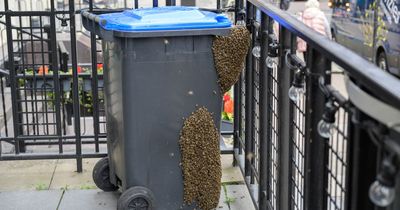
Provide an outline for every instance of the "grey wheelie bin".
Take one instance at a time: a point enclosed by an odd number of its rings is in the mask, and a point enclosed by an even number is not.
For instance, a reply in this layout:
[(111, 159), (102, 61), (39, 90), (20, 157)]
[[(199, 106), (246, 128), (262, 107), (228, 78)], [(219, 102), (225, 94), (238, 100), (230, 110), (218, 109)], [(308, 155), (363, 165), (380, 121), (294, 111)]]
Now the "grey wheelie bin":
[(190, 206), (184, 205), (183, 196), (183, 181), (180, 157), (179, 138), (184, 121), (194, 110), (196, 106), (203, 106), (212, 112), (216, 128), (220, 128), (221, 95), (213, 59), (212, 42), (215, 35), (228, 35), (232, 24), (225, 16), (191, 7), (161, 7), (157, 8), (130, 10), (114, 13), (98, 14), (82, 11), (82, 21), (85, 28), (101, 37), (104, 61), (104, 79), (107, 127), (108, 157), (99, 161), (94, 168), (93, 177), (97, 186), (104, 191), (112, 191), (121, 188), (122, 194), (118, 202), (118, 209), (166, 209), (170, 210), (199, 208), (194, 204)]

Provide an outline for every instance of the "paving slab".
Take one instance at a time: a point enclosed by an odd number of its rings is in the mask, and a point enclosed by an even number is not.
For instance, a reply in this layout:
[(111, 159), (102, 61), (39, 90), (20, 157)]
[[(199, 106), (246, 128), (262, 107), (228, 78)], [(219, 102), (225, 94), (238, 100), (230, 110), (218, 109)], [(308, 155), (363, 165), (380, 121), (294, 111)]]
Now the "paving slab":
[(58, 204), (60, 200), (62, 194), (62, 190), (46, 190), (44, 191), (24, 191), (4, 192), (0, 192), (0, 209), (5, 210), (26, 210), (30, 209), (45, 210), (53, 210), (57, 209)]
[(255, 210), (253, 203), (251, 199), (250, 194), (245, 184), (242, 185), (226, 185), (227, 195), (230, 199), (233, 202), (230, 202), (230, 210)]
[(60, 203), (58, 210), (76, 210), (80, 209), (89, 210), (109, 210), (116, 209), (117, 205), (117, 201), (120, 195), (120, 192), (104, 192), (100, 190), (66, 190)]
[(222, 183), (242, 182), (244, 182), (242, 174), (239, 168), (240, 167), (235, 167), (232, 165), (233, 161), (233, 155), (221, 155), (221, 159), (222, 175), (222, 180), (221, 178)]
[(10, 191), (21, 190), (48, 189), (54, 169), (56, 165), (57, 160), (25, 160), (23, 161), (0, 161), (0, 191)]
[(83, 159), (83, 173), (76, 173), (76, 160), (59, 160), (57, 166), (55, 170), (53, 179), (49, 189), (58, 189), (67, 187), (69, 189), (97, 189), (93, 181), (92, 176), (92, 170), (94, 166), (99, 159)]
[(218, 207), (215, 209), (220, 210), (229, 210), (229, 207), (225, 201), (226, 201), (226, 197), (223, 189), (221, 186), (221, 190), (220, 197)]

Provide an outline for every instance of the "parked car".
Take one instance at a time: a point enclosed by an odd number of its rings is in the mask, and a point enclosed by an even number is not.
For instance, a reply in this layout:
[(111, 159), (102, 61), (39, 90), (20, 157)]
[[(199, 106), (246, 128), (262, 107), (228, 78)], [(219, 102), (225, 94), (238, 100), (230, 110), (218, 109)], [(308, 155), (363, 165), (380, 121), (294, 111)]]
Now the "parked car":
[(327, 4), (333, 9), (332, 14), (331, 28), (334, 39), (339, 43), (353, 50), (377, 65), (381, 68), (399, 77), (400, 77), (400, 27), (399, 23), (400, 15), (400, 0), (332, 0)]

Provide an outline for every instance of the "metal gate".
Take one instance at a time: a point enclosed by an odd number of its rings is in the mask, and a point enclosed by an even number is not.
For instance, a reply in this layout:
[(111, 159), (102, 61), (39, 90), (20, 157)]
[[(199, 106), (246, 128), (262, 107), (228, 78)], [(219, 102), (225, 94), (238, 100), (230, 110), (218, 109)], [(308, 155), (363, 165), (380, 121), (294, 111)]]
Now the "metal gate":
[(32, 1), (19, 1), (5, 0), (0, 13), (1, 19), (2, 61), (5, 63), (0, 75), (1, 97), (2, 105), (1, 109), (0, 160), (44, 159), (61, 158), (76, 158), (78, 172), (82, 172), (82, 158), (106, 156), (106, 129), (104, 108), (101, 45), (100, 39), (82, 30), (78, 13), (80, 8), (88, 8), (93, 9), (93, 1), (81, 1), (76, 4), (74, 0), (66, 1), (38, 1), (32, 5)]
[[(111, 9), (115, 10), (119, 8), (137, 8), (141, 6), (151, 6), (176, 5), (175, 0), (168, 0), (164, 2), (150, 1), (145, 2), (120, 0), (108, 1), (86, 0), (44, 0), (40, 1), (26, 0), (5, 0), (0, 6), (0, 34), (1, 46), (0, 93), (1, 106), (0, 135), (0, 160), (56, 159), (60, 158), (77, 159), (77, 172), (82, 172), (82, 158), (104, 157), (107, 153), (106, 146), (106, 123), (104, 107), (103, 83), (103, 72), (101, 48), (101, 40), (95, 35), (84, 30), (80, 21), (80, 10), (86, 8), (92, 11), (106, 12)], [(218, 0), (215, 7), (220, 8), (222, 3)], [(232, 153), (232, 150), (223, 150), (222, 153)], [(225, 136), (233, 132), (223, 132)], [(192, 2), (181, 2), (188, 5)]]

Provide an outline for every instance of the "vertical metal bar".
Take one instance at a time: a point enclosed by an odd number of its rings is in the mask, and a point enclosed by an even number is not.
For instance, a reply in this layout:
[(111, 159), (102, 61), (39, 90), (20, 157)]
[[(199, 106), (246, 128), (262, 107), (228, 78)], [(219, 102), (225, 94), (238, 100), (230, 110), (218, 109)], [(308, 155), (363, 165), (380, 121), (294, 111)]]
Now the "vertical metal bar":
[(240, 8), (239, 1), (241, 0), (235, 0), (235, 5), (234, 20), (235, 20), (234, 23), (236, 24), (238, 20), (238, 12), (243, 8)]
[[(251, 115), (252, 115), (251, 120), (250, 130), (251, 132), (251, 139), (250, 137), (251, 143), (251, 155), (250, 155), (252, 168), (255, 168), (256, 154), (255, 149), (256, 151), (256, 138), (255, 140), (257, 130), (255, 124), (256, 126), (256, 113), (259, 111), (256, 109), (256, 105), (257, 91), (256, 84), (259, 80), (257, 77), (259, 76), (257, 72), (257, 66), (259, 63), (259, 59), (254, 56), (252, 56), (252, 84), (251, 82), (252, 90), (252, 94)], [(252, 46), (260, 45), (259, 44), (259, 28), (257, 28), (254, 24), (251, 25), (252, 29)], [(253, 6), (252, 9), (252, 17), (253, 23), (256, 21), (256, 15), (257, 7)], [(255, 177), (255, 171), (251, 169), (251, 176), (250, 183), (254, 185)]]
[[(241, 82), (241, 77), (240, 80), (235, 84), (234, 89), (234, 119), (233, 128), (234, 126), (233, 132), (234, 130), (233, 137), (233, 147), (235, 151), (239, 149), (239, 145), (240, 145), (239, 141), (240, 129), (240, 122), (241, 118), (240, 115), (241, 105), (240, 107), (241, 101), (241, 92), (240, 94), (241, 89), (240, 85), (242, 81)], [(234, 158), (233, 165), (236, 166), (236, 158)]]
[[(96, 34), (94, 33), (90, 33), (91, 42), (91, 46), (92, 76), (92, 81), (91, 79), (92, 85), (91, 83), (92, 87), (93, 115), (93, 123), (95, 147), (95, 151), (99, 153), (99, 107), (98, 90), (99, 92), (98, 83), (97, 62), (97, 51)], [(89, 6), (90, 11), (94, 10), (93, 9), (93, 5), (92, 1), (90, 1)]]
[[(2, 78), (1, 76), (0, 80), (1, 84), (0, 83), (1, 93), (2, 102), (3, 116), (5, 132), (6, 137), (8, 137), (9, 136), (8, 131), (7, 115), (6, 106), (4, 90), (3, 76)], [(1, 142), (0, 144), (1, 146)]]
[[(242, 102), (242, 75), (240, 75), (240, 77), (239, 81), (235, 84), (234, 89), (234, 112), (233, 133), (234, 131), (233, 138), (233, 148), (238, 151), (239, 154), (240, 150), (240, 146), (239, 139), (242, 127), (241, 128), (242, 112), (242, 106), (241, 108)], [(235, 24), (237, 21), (238, 16), (237, 13), (243, 8), (240, 8), (240, 4), (238, 2), (241, 0), (235, 0)], [(233, 164), (235, 167), (236, 163), (236, 158), (234, 158)]]
[[(243, 9), (244, 9), (244, 1), (242, 0), (237, 0), (238, 2), (238, 8)], [(239, 11), (240, 11), (240, 10), (239, 9)]]
[[(32, 112), (31, 112), (33, 124), (33, 135), (37, 135), (36, 132), (36, 127), (40, 127), (38, 126), (39, 124), (35, 121), (38, 119), (37, 116), (37, 112), (36, 113), (36, 118), (35, 115), (35, 110), (37, 111), (37, 108), (35, 109), (35, 101), (37, 106), (37, 100), (36, 93), (36, 92), (31, 89), (30, 92), (31, 102), (31, 108)], [(31, 65), (32, 69), (34, 69), (35, 63), (35, 57), (33, 36), (32, 35), (30, 36), (31, 52), (32, 63)], [(30, 34), (33, 34), (32, 23), (32, 16), (29, 16)], [(35, 78), (35, 71), (33, 71), (33, 74)]]
[(218, 0), (216, 1), (217, 5), (216, 6), (217, 10), (220, 10), (221, 8), (221, 0)]
[[(346, 157), (347, 162), (345, 169), (344, 185), (343, 185), (345, 189), (344, 202), (343, 207), (345, 208), (342, 210), (351, 210), (351, 200), (353, 197), (356, 198), (356, 196), (352, 195), (353, 191), (352, 184), (352, 179), (353, 167), (357, 169), (358, 169), (357, 166), (353, 166), (352, 156), (357, 154), (358, 153), (353, 150), (354, 147), (354, 143), (353, 138), (355, 126), (353, 125), (352, 118), (354, 113), (349, 112), (347, 115), (347, 119), (345, 119), (347, 123), (348, 124), (343, 125), (343, 128), (347, 130), (347, 137), (346, 144), (345, 146), (346, 150), (342, 150), (346, 152), (345, 158)], [(354, 151), (356, 154), (353, 154), (353, 151)]]
[[(294, 152), (296, 146), (300, 146), (296, 145), (298, 141), (301, 145), (301, 138), (302, 138), (299, 134), (295, 137), (295, 129), (297, 129), (295, 126), (296, 120), (301, 117), (299, 113), (293, 102), (289, 100), (290, 104), (289, 105), (289, 119), (291, 119), (287, 122), (289, 125), (289, 131), (288, 129), (289, 136), (288, 140), (289, 150), (289, 192), (288, 190), (289, 196), (289, 204), (290, 208), (295, 209), (295, 204), (297, 208), (301, 208), (302, 202), (299, 200), (303, 198), (298, 198), (295, 200), (292, 198), (296, 192), (295, 186), (298, 185), (299, 188), (301, 188), (301, 175), (297, 176), (294, 171), (301, 171), (299, 170), (295, 170), (297, 163), (294, 161), (301, 159), (299, 151)], [(290, 54), (296, 54), (296, 42), (297, 40), (294, 34), (290, 33)], [(291, 82), (293, 79), (293, 71), (289, 68), (289, 87), (291, 86)], [(297, 177), (297, 180), (292, 177)], [(302, 166), (297, 166), (300, 167)], [(295, 112), (296, 109), (296, 113)]]
[(166, 0), (166, 6), (175, 6), (176, 4), (176, 0)]
[(64, 87), (65, 86), (61, 85), (61, 106), (62, 122), (62, 135), (66, 135), (67, 134), (66, 121), (65, 108), (65, 106)]
[(196, 6), (196, 0), (181, 0), (181, 6)]
[[(57, 48), (56, 31), (55, 8), (54, 1), (51, 1), (50, 28), (50, 34), (52, 34), (52, 38), (53, 39), (49, 40), (51, 48), (51, 63), (50, 61), (52, 67), (53, 73), (53, 77), (55, 96), (55, 107), (56, 111), (55, 115), (56, 119), (56, 130), (58, 138), (59, 148), (59, 153), (63, 153), (62, 131), (61, 124), (61, 107), (60, 94), (61, 96), (59, 77), (56, 48)], [(74, 47), (70, 49), (74, 50)]]
[[(269, 204), (275, 204), (275, 199), (273, 195), (273, 190), (276, 187), (273, 181), (274, 177), (273, 172), (275, 167), (273, 161), (274, 161), (273, 156), (275, 152), (273, 148), (273, 141), (272, 137), (273, 133), (273, 128), (274, 126), (272, 121), (273, 117), (273, 112), (274, 112), (273, 108), (274, 104), (273, 92), (274, 88), (273, 79), (274, 67), (268, 68), (267, 77), (267, 85), (266, 85), (268, 89), (265, 96), (269, 102), (266, 107), (267, 111), (266, 117), (268, 127), (266, 131), (266, 137), (268, 138), (267, 145), (267, 163), (268, 161), (267, 168), (268, 173), (267, 180), (267, 199), (270, 200)], [(271, 42), (275, 41), (270, 37), (274, 34), (273, 27), (274, 22), (271, 17), (267, 17), (268, 23), (268, 30), (267, 53), (273, 50), (269, 48)], [(273, 52), (270, 53), (273, 54)]]
[[(41, 57), (41, 61), (42, 61), (40, 66), (44, 66), (45, 65), (44, 44), (44, 39), (43, 32), (45, 32), (48, 34), (50, 34), (46, 31), (49, 31), (48, 26), (49, 25), (43, 25), (43, 18), (41, 15), (39, 19), (40, 33), (40, 41), (41, 47), (40, 45), (41, 53), (40, 51)], [(47, 102), (47, 95), (45, 90), (44, 92), (44, 96), (45, 100), (44, 104), (45, 108), (46, 111), (42, 113), (42, 118), (44, 118), (45, 122), (44, 124), (48, 125), (47, 105), (46, 100)], [(49, 133), (49, 130), (47, 125), (46, 128), (47, 133)], [(46, 79), (44, 76), (44, 83), (46, 83)], [(50, 39), (49, 35), (46, 39)], [(47, 40), (46, 43), (48, 43)], [(48, 50), (49, 52), (49, 47)], [(35, 89), (36, 91), (36, 86)], [(43, 89), (42, 92), (43, 94)], [(47, 45), (48, 47), (48, 44)]]
[(158, 0), (153, 0), (153, 7), (158, 7)]
[(260, 160), (259, 167), (259, 210), (266, 210), (268, 197), (267, 198), (268, 182), (268, 151), (268, 141), (271, 141), (268, 137), (268, 108), (268, 94), (267, 96), (268, 88), (268, 69), (265, 62), (268, 55), (268, 32), (269, 20), (268, 16), (264, 12), (261, 15), (261, 44), (260, 42), (261, 50), (259, 84), (259, 128), (260, 126), (259, 140), (260, 144), (259, 149)]
[[(31, 97), (34, 98), (35, 102), (34, 103), (34, 109), (32, 106), (32, 110), (36, 110), (36, 121), (37, 125), (34, 126), (34, 134), (40, 135), (39, 117), (38, 110), (39, 110), (38, 105), (38, 99), (36, 90), (36, 86), (33, 86), (35, 87), (31, 89)], [(32, 68), (34, 71), (33, 70), (33, 75), (34, 79), (33, 80), (33, 84), (35, 84), (37, 78), (36, 77), (35, 65), (34, 64), (36, 63), (34, 59), (35, 59), (34, 48), (33, 37), (31, 41), (32, 55), (32, 64), (33, 62)], [(33, 30), (31, 26), (31, 29), (30, 33), (33, 34)], [(34, 119), (33, 121), (35, 122), (35, 117), (32, 118)], [(32, 19), (30, 24), (31, 25), (32, 25)], [(32, 96), (34, 93), (34, 97)], [(35, 132), (35, 128), (36, 126), (36, 130)], [(40, 41), (42, 41), (41, 39)], [(32, 114), (33, 116), (33, 113)]]
[[(42, 106), (46, 107), (45, 108), (45, 112), (43, 114), (46, 120), (44, 124), (46, 125), (46, 131), (48, 135), (49, 133), (49, 124), (48, 105), (47, 100), (48, 102), (47, 89), (47, 85), (44, 86), (46, 87), (42, 88), (42, 93), (44, 93), (44, 97), (45, 99), (43, 103), (42, 101)], [(50, 25), (47, 24), (43, 26), (44, 30), (44, 31), (47, 35), (47, 41), (46, 41), (48, 53), (48, 63), (50, 67), (51, 53), (51, 44), (50, 40), (52, 39), (52, 35), (50, 32)], [(43, 63), (40, 65), (44, 67), (45, 65), (44, 54), (43, 45), (43, 41), (42, 44), (42, 52)], [(47, 72), (43, 71), (43, 79), (45, 85), (46, 83), (46, 73)]]
[[(305, 209), (322, 209), (326, 207), (327, 174), (326, 169), (327, 162), (329, 161), (327, 149), (328, 140), (321, 137), (316, 129), (324, 111), (326, 99), (322, 92), (320, 91), (319, 86), (318, 79), (314, 77), (307, 77), (306, 88), (307, 86), (306, 95), (306, 107), (305, 114), (306, 112), (305, 145), (305, 190), (304, 201)], [(319, 75), (325, 75), (326, 70), (330, 70), (330, 62), (320, 53), (312, 48), (307, 54), (311, 53), (307, 60), (310, 72)], [(330, 82), (327, 79), (327, 84)]]
[(70, 24), (71, 46), (71, 55), (73, 74), (73, 98), (74, 104), (73, 102), (74, 122), (74, 127), (76, 138), (76, 152), (77, 168), (77, 172), (82, 172), (82, 157), (81, 138), (80, 119), (80, 115), (79, 111), (80, 107), (79, 100), (78, 78), (77, 65), (76, 38), (75, 17), (75, 9), (74, 0), (69, 0), (69, 6)]
[[(21, 88), (17, 86), (17, 92), (18, 102), (17, 107), (18, 115), (19, 131), (18, 135), (23, 135), (24, 133), (23, 116), (24, 118), (23, 110), (23, 106), (22, 104), (24, 101), (26, 113), (28, 110), (27, 102), (26, 85), (24, 85), (22, 89), (21, 91)], [(21, 48), (19, 49), (21, 53), (22, 69), (23, 76), (25, 77), (25, 67), (26, 69), (25, 53), (23, 33), (19, 33), (20, 37), (20, 40)], [(19, 140), (19, 148), (21, 153), (24, 153), (26, 150), (25, 145), (25, 141), (23, 140)], [(28, 114), (26, 114), (26, 125), (27, 129), (26, 130), (26, 134), (29, 135), (29, 127), (30, 127), (29, 123)], [(19, 27), (23, 28), (22, 18), (23, 17), (19, 16)], [(23, 90), (24, 95), (24, 99), (22, 103), (21, 94), (22, 90)], [(18, 7), (20, 10), (20, 2), (18, 2)], [(10, 55), (14, 57), (14, 54)]]
[(134, 0), (134, 7), (136, 10), (139, 6), (139, 4), (138, 0)]
[(290, 100), (288, 96), (288, 91), (290, 87), (290, 71), (289, 67), (285, 64), (285, 58), (286, 50), (290, 50), (291, 40), (291, 36), (290, 32), (286, 29), (284, 27), (280, 26), (279, 38), (280, 42), (279, 56), (278, 79), (280, 85), (278, 87), (278, 112), (280, 115), (278, 123), (278, 131), (279, 135), (278, 144), (279, 149), (278, 156), (278, 178), (278, 196), (277, 209), (289, 209), (290, 205), (290, 195), (289, 191), (290, 183), (290, 173), (289, 169), (290, 161), (290, 153), (289, 149), (290, 145), (290, 123), (292, 119), (290, 119)]
[(19, 143), (18, 139), (19, 127), (17, 119), (18, 119), (17, 106), (17, 82), (15, 72), (13, 52), (13, 43), (11, 23), (11, 15), (7, 12), (9, 12), (9, 7), (8, 0), (5, 0), (4, 4), (6, 13), (5, 15), (6, 23), (7, 44), (8, 50), (8, 57), (10, 68), (10, 81), (11, 95), (13, 122), (13, 129), (14, 135), (13, 139), (15, 148), (15, 154), (19, 154), (20, 150)]
[[(245, 95), (246, 93), (245, 104), (245, 108), (246, 106), (245, 113), (245, 178), (250, 180), (251, 172), (251, 162), (252, 156), (251, 152), (252, 128), (252, 104), (253, 96), (252, 92), (253, 88), (252, 75), (253, 74), (252, 63), (253, 57), (251, 51), (252, 51), (250, 47), (246, 60), (245, 78), (246, 80), (246, 88)], [(246, 5), (247, 13), (247, 23), (250, 27), (251, 32), (253, 32), (253, 28), (252, 24), (253, 20), (253, 16), (252, 12), (253, 5), (247, 1), (247, 7)], [(251, 46), (254, 46), (254, 39)]]
[[(242, 79), (243, 81), (242, 75), (240, 75), (240, 79), (234, 87), (234, 137), (233, 135), (234, 141), (234, 148), (235, 152), (237, 150), (238, 152), (236, 153), (240, 154), (241, 150), (240, 144), (239, 140), (241, 135), (241, 131), (242, 125), (241, 126), (242, 116)], [(241, 6), (238, 2), (242, 0), (235, 0), (235, 24), (237, 21), (238, 15), (238, 11), (242, 10)], [(236, 166), (236, 158), (234, 158), (234, 160), (233, 165)]]
[[(375, 207), (369, 199), (368, 193), (370, 185), (375, 180), (376, 176), (377, 160), (379, 159), (377, 156), (378, 152), (377, 148), (372, 141), (366, 131), (362, 128), (360, 124), (353, 124), (354, 128), (352, 133), (347, 140), (351, 142), (351, 146), (348, 151), (351, 155), (350, 164), (351, 168), (349, 168), (350, 172), (350, 182), (347, 186), (349, 190), (348, 194), (349, 194), (347, 209), (352, 210), (375, 210)], [(358, 122), (362, 122), (369, 119), (369, 117), (359, 111), (353, 113)]]

